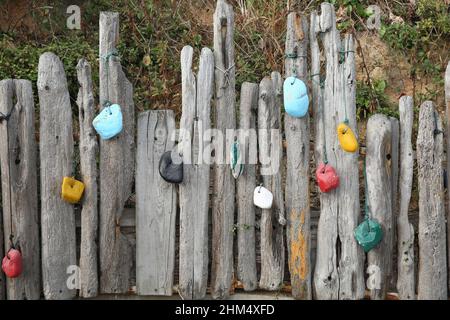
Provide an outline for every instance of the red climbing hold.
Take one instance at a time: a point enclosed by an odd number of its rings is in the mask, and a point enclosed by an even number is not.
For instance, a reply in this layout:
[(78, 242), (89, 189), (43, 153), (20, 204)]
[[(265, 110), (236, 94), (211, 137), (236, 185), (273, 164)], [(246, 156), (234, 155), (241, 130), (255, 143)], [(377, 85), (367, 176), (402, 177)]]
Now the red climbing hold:
[(334, 168), (327, 164), (323, 163), (321, 164), (320, 164), (316, 171), (316, 176), (317, 182), (321, 191), (325, 193), (338, 187), (339, 185), (339, 177), (336, 172)]
[(3, 259), (2, 264), (2, 269), (8, 278), (15, 278), (19, 276), (22, 272), (22, 255), (20, 251), (16, 249), (12, 248), (11, 248)]

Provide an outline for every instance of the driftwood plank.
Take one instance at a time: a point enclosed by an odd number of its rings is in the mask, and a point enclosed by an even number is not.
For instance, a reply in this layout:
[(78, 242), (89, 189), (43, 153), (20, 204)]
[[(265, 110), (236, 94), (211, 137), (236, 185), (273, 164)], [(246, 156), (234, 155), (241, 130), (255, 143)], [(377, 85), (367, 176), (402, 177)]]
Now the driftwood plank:
[(79, 109), (80, 139), (79, 145), (80, 155), (80, 167), (82, 180), (85, 186), (84, 195), (82, 200), (81, 221), (80, 265), (80, 290), (79, 295), (82, 297), (95, 297), (98, 293), (98, 263), (97, 258), (98, 254), (97, 241), (98, 219), (98, 187), (97, 183), (98, 173), (97, 167), (98, 149), (98, 145), (95, 131), (92, 124), (95, 114), (95, 107), (94, 96), (92, 86), (92, 78), (90, 65), (85, 59), (81, 59), (78, 63), (77, 68), (77, 75), (80, 88), (78, 93), (77, 102)]
[[(446, 140), (447, 170), (447, 182), (450, 181), (450, 60), (446, 68), (445, 79), (445, 92), (446, 114)], [(450, 250), (450, 200), (449, 188), (447, 185), (447, 195), (448, 193), (447, 205), (447, 250)], [(447, 263), (448, 265), (448, 271), (447, 275), (448, 279), (448, 289), (450, 292), (450, 254), (448, 254), (448, 259)]]
[[(362, 299), (364, 295), (364, 258), (363, 251), (354, 239), (353, 232), (357, 225), (360, 216), (359, 197), (358, 152), (348, 153), (342, 150), (336, 137), (336, 127), (348, 116), (349, 125), (356, 134), (356, 104), (355, 97), (356, 83), (355, 76), (354, 45), (352, 36), (347, 34), (341, 42), (339, 33), (336, 28), (336, 18), (333, 5), (328, 3), (322, 3), (320, 17), (314, 11), (311, 16), (310, 33), (312, 64), (312, 75), (318, 74), (320, 67), (320, 54), (317, 35), (320, 34), (324, 49), (326, 64), (324, 86), (324, 90), (320, 91), (319, 77), (315, 75), (313, 83), (313, 109), (319, 108), (323, 105), (321, 120), (323, 124), (318, 125), (319, 120), (315, 120), (316, 130), (316, 139), (315, 154), (320, 155), (315, 161), (322, 161), (322, 150), (326, 147), (329, 163), (334, 167), (341, 178), (339, 188), (330, 192), (320, 195), (321, 207), (317, 238), (318, 242), (316, 264), (314, 274), (314, 286), (317, 299)], [(339, 63), (342, 57), (344, 63)]]
[(140, 113), (138, 117), (137, 134), (136, 173), (136, 287), (138, 295), (172, 295), (175, 251), (175, 231), (177, 196), (175, 186), (163, 180), (159, 173), (159, 161), (163, 153), (174, 148), (175, 120), (173, 111), (159, 110), (153, 110)]
[[(7, 279), (7, 297), (11, 300), (28, 300), (39, 299), (41, 290), (39, 233), (38, 218), (38, 206), (37, 191), (37, 168), (36, 147), (34, 127), (34, 102), (31, 82), (27, 80), (2, 80), (0, 84), (0, 112), (12, 115), (9, 119), (0, 122), (0, 160), (2, 183), (3, 217), (5, 251), (9, 249), (9, 236), (13, 234), (15, 246), (20, 248), (23, 259), (23, 272), (19, 278)], [(16, 100), (15, 105), (13, 101), (14, 96)]]
[(181, 54), (182, 78), (182, 115), (180, 123), (180, 150), (183, 156), (184, 166), (184, 174), (183, 181), (180, 185), (180, 244), (179, 287), (180, 295), (185, 299), (199, 299), (204, 298), (206, 294), (208, 274), (208, 230), (209, 188), (210, 174), (210, 152), (204, 152), (204, 144), (208, 139), (205, 134), (211, 127), (210, 113), (214, 82), (214, 55), (210, 49), (205, 48), (201, 51), (199, 70), (197, 79), (192, 71), (193, 47), (185, 46)]
[(225, 0), (218, 0), (214, 17), (214, 44), (215, 70), (215, 95), (216, 99), (215, 118), (215, 127), (222, 136), (213, 140), (216, 146), (215, 154), (214, 177), (214, 194), (212, 210), (212, 251), (211, 284), (212, 296), (216, 299), (223, 299), (229, 296), (233, 274), (233, 231), (235, 204), (235, 182), (229, 166), (229, 150), (234, 139), (234, 134), (227, 134), (227, 131), (234, 131), (236, 126), (235, 105), (235, 76), (234, 53), (234, 16), (233, 7)]
[(258, 121), (258, 139), (260, 170), (264, 186), (272, 192), (274, 197), (272, 208), (262, 210), (260, 225), (261, 235), (261, 272), (259, 288), (272, 291), (277, 290), (281, 287), (284, 276), (285, 248), (284, 245), (284, 226), (286, 222), (284, 215), (284, 204), (282, 190), (280, 169), (282, 153), (282, 144), (280, 132), (280, 106), (276, 101), (276, 90), (279, 89), (274, 87), (277, 81), (277, 76), (273, 74), (273, 78), (265, 77), (261, 82), (259, 88)]
[(392, 258), (388, 262), (387, 270), (388, 282), (388, 289), (395, 288), (396, 284), (397, 271), (394, 265), (394, 260), (393, 258), (397, 249), (397, 222), (398, 202), (398, 194), (399, 172), (399, 129), (399, 120), (393, 117), (389, 118), (391, 125), (391, 149), (390, 156), (391, 178), (391, 194), (392, 216), (391, 232), (392, 234), (390, 238), (391, 242), (391, 252)]
[(382, 225), (383, 237), (379, 245), (373, 249), (368, 254), (368, 267), (369, 272), (375, 272), (375, 276), (377, 280), (374, 288), (370, 288), (371, 299), (385, 299), (388, 287), (389, 276), (388, 272), (389, 264), (392, 259), (392, 249), (391, 245), (392, 229), (392, 206), (391, 195), (392, 175), (390, 163), (392, 149), (391, 144), (392, 137), (391, 124), (389, 118), (381, 114), (376, 114), (369, 118), (367, 126), (366, 147), (366, 161), (367, 191), (369, 211), (370, 218), (375, 220)]
[(245, 291), (251, 291), (257, 288), (256, 250), (255, 233), (255, 216), (256, 208), (253, 203), (253, 192), (256, 186), (256, 165), (253, 158), (257, 153), (257, 147), (255, 142), (257, 141), (256, 130), (256, 116), (258, 105), (258, 94), (259, 88), (257, 84), (244, 82), (241, 88), (239, 113), (240, 119), (239, 133), (238, 137), (241, 150), (244, 156), (244, 169), (237, 182), (238, 239), (237, 277), (242, 283)]
[[(311, 266), (310, 249), (311, 237), (310, 230), (309, 171), (310, 139), (309, 114), (302, 118), (294, 118), (285, 113), (284, 124), (287, 145), (286, 156), (286, 187), (285, 194), (287, 222), (287, 242), (290, 277), (293, 297), (299, 299), (311, 299), (312, 295), (311, 284)], [(287, 22), (285, 71), (286, 77), (295, 76), (307, 83), (307, 72), (308, 26), (307, 18), (294, 12), (287, 16)]]
[(134, 160), (135, 146), (134, 137), (135, 131), (133, 93), (132, 85), (125, 76), (118, 58), (112, 55), (116, 49), (119, 37), (119, 14), (111, 12), (100, 12), (100, 43), (99, 47), (100, 53), (100, 101), (102, 105), (107, 99), (112, 103), (118, 103), (121, 107), (123, 118), (123, 130), (116, 138), (100, 141), (100, 203), (99, 226), (100, 292), (105, 293), (126, 293), (129, 289), (133, 260), (133, 253), (129, 241), (120, 228), (120, 220), (122, 216), (125, 203), (132, 192), (135, 158)]
[(400, 165), (399, 188), (400, 192), (399, 207), (399, 213), (397, 219), (397, 269), (397, 288), (400, 300), (410, 300), (415, 299), (414, 248), (414, 229), (408, 218), (408, 213), (411, 196), (413, 181), (414, 153), (412, 146), (412, 134), (414, 115), (414, 105), (412, 97), (408, 96), (404, 96), (400, 98), (399, 106), (400, 120)]
[(443, 145), (442, 122), (439, 115), (435, 110), (434, 104), (430, 101), (426, 101), (421, 105), (419, 117), (419, 129), (417, 139), (417, 151), (419, 196), (419, 256), (418, 299), (433, 300), (447, 299), (447, 271), (445, 214), (443, 180)]
[(73, 172), (72, 163), (73, 151), (72, 118), (70, 99), (63, 64), (57, 56), (51, 53), (44, 53), (40, 58), (37, 84), (39, 96), (40, 112), (40, 156), (41, 178), (41, 222), (43, 290), (46, 299), (69, 299), (74, 297), (77, 292), (73, 289), (69, 289), (66, 283), (67, 277), (67, 267), (77, 265), (76, 254), (75, 219), (73, 206), (62, 200), (61, 195), (61, 186), (64, 176), (72, 176)]

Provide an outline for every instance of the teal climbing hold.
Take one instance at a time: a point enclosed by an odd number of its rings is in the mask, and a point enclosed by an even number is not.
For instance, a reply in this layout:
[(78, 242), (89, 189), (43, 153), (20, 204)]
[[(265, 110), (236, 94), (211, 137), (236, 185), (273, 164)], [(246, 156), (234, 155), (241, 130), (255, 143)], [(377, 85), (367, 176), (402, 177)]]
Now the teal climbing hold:
[(240, 176), (243, 170), (244, 165), (243, 165), (241, 157), (240, 147), (239, 143), (236, 141), (232, 144), (231, 148), (230, 157), (230, 164), (232, 172), (233, 177), (236, 179)]
[(110, 139), (114, 137), (119, 134), (122, 130), (123, 126), (123, 118), (121, 108), (118, 104), (111, 104), (113, 105), (106, 106), (95, 118), (92, 123), (96, 131), (100, 136), (104, 140)]
[(285, 110), (290, 116), (298, 118), (303, 117), (307, 114), (309, 105), (309, 99), (307, 91), (307, 87), (303, 81), (295, 77), (288, 77), (284, 82), (283, 88), (284, 100), (284, 104)]
[(365, 219), (362, 223), (358, 225), (354, 232), (354, 236), (358, 244), (362, 246), (365, 252), (369, 251), (378, 245), (382, 238), (383, 234), (382, 228), (380, 224), (376, 220), (370, 219)]

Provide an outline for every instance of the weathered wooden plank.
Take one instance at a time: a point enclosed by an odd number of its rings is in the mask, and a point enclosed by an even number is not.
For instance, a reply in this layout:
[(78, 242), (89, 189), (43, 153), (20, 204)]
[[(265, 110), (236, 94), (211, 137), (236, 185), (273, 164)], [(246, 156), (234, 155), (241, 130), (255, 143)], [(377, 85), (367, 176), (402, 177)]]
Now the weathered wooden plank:
[(375, 276), (377, 280), (374, 288), (370, 288), (371, 299), (385, 299), (388, 287), (389, 276), (388, 272), (389, 264), (392, 259), (392, 249), (391, 245), (392, 229), (392, 203), (391, 198), (392, 190), (392, 173), (390, 164), (392, 145), (391, 147), (392, 135), (391, 122), (385, 115), (379, 114), (375, 114), (369, 118), (367, 125), (366, 146), (366, 164), (367, 192), (369, 212), (369, 217), (381, 224), (383, 232), (383, 237), (379, 245), (372, 249), (368, 254), (368, 266), (377, 273)]
[(414, 229), (408, 218), (408, 212), (412, 189), (413, 181), (414, 153), (412, 146), (412, 134), (414, 115), (414, 105), (412, 97), (408, 96), (404, 96), (400, 98), (399, 106), (400, 120), (400, 165), (399, 188), (400, 192), (399, 207), (399, 211), (397, 219), (397, 269), (397, 288), (400, 300), (410, 300), (415, 299), (414, 248)]
[(91, 65), (84, 59), (80, 59), (77, 66), (77, 75), (80, 88), (78, 93), (77, 102), (79, 109), (80, 139), (79, 145), (80, 155), (80, 168), (82, 180), (85, 186), (84, 195), (82, 200), (81, 221), (80, 266), (80, 290), (79, 295), (86, 298), (98, 296), (98, 263), (97, 259), (98, 253), (97, 243), (98, 223), (98, 187), (97, 183), (98, 173), (97, 167), (98, 149), (98, 145), (95, 131), (92, 124), (95, 114), (95, 105), (92, 84)]
[(175, 186), (163, 180), (159, 173), (159, 161), (164, 152), (172, 150), (174, 146), (175, 120), (172, 110), (153, 110), (140, 113), (138, 117), (137, 134), (136, 173), (136, 287), (138, 295), (172, 295), (175, 251), (175, 231), (177, 196)]
[[(360, 216), (359, 195), (358, 152), (348, 153), (342, 150), (336, 137), (336, 127), (348, 117), (349, 125), (356, 134), (356, 106), (355, 95), (356, 85), (355, 74), (354, 45), (352, 35), (347, 35), (341, 42), (339, 33), (336, 28), (336, 19), (333, 5), (328, 3), (322, 3), (320, 17), (316, 12), (312, 12), (310, 25), (311, 33), (312, 74), (316, 75), (320, 69), (320, 61), (319, 48), (316, 34), (320, 34), (324, 49), (326, 63), (324, 89), (320, 94), (319, 76), (314, 77), (313, 86), (314, 102), (313, 109), (320, 108), (323, 104), (322, 119), (322, 125), (318, 125), (319, 120), (315, 120), (316, 130), (316, 141), (315, 154), (320, 155), (315, 161), (322, 161), (322, 150), (326, 147), (329, 164), (334, 167), (341, 178), (339, 188), (330, 192), (320, 194), (321, 212), (318, 229), (318, 243), (316, 264), (314, 274), (314, 288), (317, 299), (362, 299), (364, 295), (364, 258), (363, 251), (354, 239), (353, 232), (357, 225)], [(343, 63), (339, 63), (342, 57)]]
[[(294, 118), (285, 113), (284, 124), (287, 145), (286, 156), (286, 184), (285, 195), (287, 218), (287, 242), (290, 277), (293, 297), (299, 299), (311, 299), (312, 295), (311, 284), (311, 271), (310, 244), (311, 240), (310, 229), (309, 172), (310, 139), (309, 114), (302, 118)], [(287, 16), (287, 28), (285, 48), (285, 77), (295, 76), (307, 83), (307, 76), (308, 22), (306, 18), (294, 12)]]
[(277, 78), (275, 74), (272, 78), (266, 77), (262, 80), (259, 87), (258, 120), (258, 139), (260, 170), (264, 186), (272, 192), (274, 197), (271, 209), (262, 209), (260, 225), (261, 235), (261, 272), (259, 288), (272, 291), (277, 290), (281, 287), (284, 276), (285, 250), (284, 245), (284, 226), (286, 222), (284, 215), (284, 204), (282, 190), (280, 169), (282, 154), (282, 144), (280, 130), (281, 125), (279, 104), (276, 101), (276, 92), (277, 88), (274, 87)]
[(254, 83), (244, 82), (241, 87), (239, 117), (240, 122), (238, 140), (244, 156), (244, 169), (237, 182), (237, 200), (238, 222), (238, 240), (237, 277), (242, 283), (245, 291), (251, 291), (257, 288), (256, 248), (255, 231), (255, 216), (256, 208), (253, 203), (253, 192), (256, 186), (256, 165), (254, 161), (253, 156), (257, 155), (257, 146), (255, 142), (257, 141), (256, 130), (256, 115), (258, 107), (258, 93), (259, 89), (258, 85)]
[(447, 271), (445, 215), (442, 165), (443, 157), (443, 145), (442, 122), (439, 115), (435, 110), (434, 104), (430, 101), (426, 101), (421, 105), (419, 117), (419, 127), (417, 139), (418, 182), (419, 188), (419, 265), (418, 288), (418, 299), (447, 300)]
[[(447, 181), (450, 181), (450, 60), (446, 68), (445, 79), (445, 92), (446, 114), (446, 122), (445, 120), (446, 126), (446, 144), (447, 150), (446, 148), (447, 162)], [(447, 250), (450, 250), (450, 222), (449, 224), (450, 218), (450, 195), (448, 195), (447, 204)], [(448, 254), (448, 262), (447, 260), (448, 267), (448, 271), (447, 275), (448, 279), (448, 289), (450, 292), (450, 254)], [(447, 186), (447, 195), (448, 193), (449, 188)]]
[(214, 139), (215, 146), (214, 185), (214, 191), (212, 220), (213, 224), (212, 231), (212, 251), (211, 284), (212, 296), (216, 299), (223, 299), (229, 296), (233, 273), (233, 231), (235, 204), (235, 182), (229, 166), (229, 150), (234, 139), (234, 134), (227, 134), (227, 131), (234, 131), (236, 126), (235, 105), (235, 76), (234, 53), (234, 16), (233, 7), (225, 0), (218, 0), (214, 17), (214, 44), (215, 70), (215, 95), (216, 99), (215, 118), (215, 127), (222, 135)]
[(59, 58), (52, 53), (47, 52), (41, 55), (39, 62), (37, 87), (38, 87), (40, 110), (40, 136), (41, 200), (41, 225), (43, 290), (46, 299), (69, 299), (74, 297), (77, 292), (73, 289), (69, 289), (66, 283), (67, 276), (67, 267), (76, 265), (76, 245), (74, 207), (61, 199), (61, 186), (64, 176), (73, 176), (73, 158), (72, 113), (66, 78), (63, 65)]
[(391, 288), (395, 288), (396, 284), (397, 271), (393, 258), (397, 249), (397, 222), (398, 202), (398, 194), (399, 172), (399, 129), (399, 120), (394, 117), (389, 118), (391, 125), (391, 149), (390, 156), (391, 178), (391, 201), (392, 209), (391, 242), (391, 252), (392, 258), (388, 262), (387, 270), (388, 284), (388, 290)]
[(5, 252), (10, 248), (9, 236), (13, 234), (13, 241), (16, 247), (20, 248), (23, 259), (23, 272), (19, 278), (7, 278), (7, 297), (11, 300), (28, 300), (39, 299), (41, 290), (39, 233), (38, 218), (38, 198), (30, 195), (37, 195), (37, 172), (36, 145), (34, 133), (34, 103), (31, 82), (26, 80), (2, 80), (0, 84), (0, 112), (5, 115), (10, 114), (10, 118), (0, 120), (0, 159), (2, 186), (3, 217)]
[(182, 78), (182, 116), (180, 124), (180, 150), (183, 154), (184, 168), (184, 174), (183, 181), (180, 185), (180, 269), (179, 289), (180, 295), (185, 299), (203, 299), (206, 294), (208, 275), (208, 252), (209, 192), (210, 170), (210, 155), (208, 151), (204, 152), (205, 144), (209, 139), (205, 134), (211, 127), (210, 113), (214, 82), (214, 55), (210, 49), (204, 48), (201, 53), (199, 69), (197, 79), (192, 71), (193, 47), (185, 46), (181, 54)]
[(125, 76), (118, 58), (114, 55), (119, 37), (119, 13), (107, 12), (100, 12), (100, 42), (99, 49), (101, 58), (99, 62), (100, 70), (100, 101), (102, 105), (107, 99), (112, 103), (118, 103), (121, 107), (123, 118), (123, 130), (116, 138), (100, 141), (100, 203), (99, 226), (100, 290), (103, 293), (123, 293), (128, 291), (133, 261), (133, 254), (129, 242), (120, 228), (120, 220), (123, 214), (124, 206), (132, 191), (135, 161), (134, 156), (135, 148), (134, 135), (135, 131), (133, 93), (132, 85)]

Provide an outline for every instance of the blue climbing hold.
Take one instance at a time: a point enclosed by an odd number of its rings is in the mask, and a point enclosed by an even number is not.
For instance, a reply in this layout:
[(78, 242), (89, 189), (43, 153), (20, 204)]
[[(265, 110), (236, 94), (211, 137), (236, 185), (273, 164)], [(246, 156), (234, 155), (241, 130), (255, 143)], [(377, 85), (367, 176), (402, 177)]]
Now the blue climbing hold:
[(308, 111), (309, 101), (306, 84), (301, 80), (295, 77), (288, 77), (284, 82), (283, 88), (284, 98), (284, 104), (285, 110), (290, 116), (298, 118), (305, 116)]
[(122, 130), (123, 126), (123, 118), (121, 108), (118, 104), (113, 104), (106, 107), (97, 115), (93, 121), (93, 125), (95, 129), (100, 136), (103, 140), (107, 140), (112, 138), (119, 134)]

